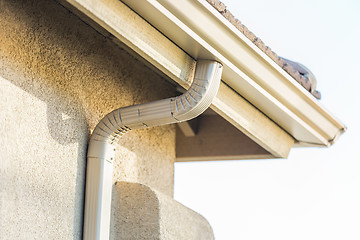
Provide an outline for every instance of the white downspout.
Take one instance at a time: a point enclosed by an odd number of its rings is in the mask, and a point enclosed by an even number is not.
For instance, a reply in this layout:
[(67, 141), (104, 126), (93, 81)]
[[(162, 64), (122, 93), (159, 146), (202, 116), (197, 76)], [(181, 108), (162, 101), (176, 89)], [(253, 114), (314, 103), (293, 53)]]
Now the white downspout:
[(196, 117), (205, 111), (210, 105), (218, 90), (221, 78), (222, 69), (222, 65), (216, 61), (204, 60), (199, 60), (196, 67), (194, 79), (192, 84), (188, 91), (177, 97), (165, 99), (143, 104), (126, 107), (115, 110), (104, 117), (95, 128), (90, 138), (87, 157), (86, 188), (84, 216), (84, 226), (83, 239), (86, 240), (94, 239), (99, 240), (105, 240), (109, 239), (110, 222), (113, 162), (115, 154), (115, 149), (119, 138), (129, 130), (138, 129), (175, 123), (189, 120)]

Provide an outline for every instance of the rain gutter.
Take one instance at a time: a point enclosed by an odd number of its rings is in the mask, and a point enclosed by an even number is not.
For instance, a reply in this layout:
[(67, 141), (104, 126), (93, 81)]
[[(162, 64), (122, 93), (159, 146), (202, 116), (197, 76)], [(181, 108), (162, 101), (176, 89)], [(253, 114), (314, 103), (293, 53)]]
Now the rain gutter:
[(222, 62), (224, 66), (222, 80), (234, 90), (275, 122), (295, 139), (298, 146), (330, 146), (346, 129), (345, 125), (333, 116), (320, 104), (318, 100), (305, 89), (227, 20), (208, 3), (204, 0), (154, 0), (142, 1), (122, 0), (127, 5), (191, 56), (196, 59), (201, 58), (213, 59)]

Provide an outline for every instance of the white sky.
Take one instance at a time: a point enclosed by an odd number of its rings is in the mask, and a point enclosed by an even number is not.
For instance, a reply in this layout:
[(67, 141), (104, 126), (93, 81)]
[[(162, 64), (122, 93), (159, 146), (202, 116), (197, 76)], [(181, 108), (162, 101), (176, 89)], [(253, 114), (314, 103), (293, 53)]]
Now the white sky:
[(246, 240), (298, 240), (331, 240), (335, 239), (360, 240), (360, 160), (358, 139), (360, 135), (360, 79), (359, 75), (360, 65), (360, 0), (327, 1), (323, 0), (304, 0), (300, 1), (284, 0), (264, 0), (250, 1), (222, 0), (235, 16), (279, 55), (304, 64), (314, 73), (318, 80), (318, 89), (322, 94), (321, 103), (332, 113), (347, 125), (348, 131), (331, 147), (327, 149), (313, 148), (292, 150), (287, 160), (257, 160), (187, 163), (177, 163), (175, 170), (175, 199), (203, 215), (211, 223), (217, 240), (241, 239)]

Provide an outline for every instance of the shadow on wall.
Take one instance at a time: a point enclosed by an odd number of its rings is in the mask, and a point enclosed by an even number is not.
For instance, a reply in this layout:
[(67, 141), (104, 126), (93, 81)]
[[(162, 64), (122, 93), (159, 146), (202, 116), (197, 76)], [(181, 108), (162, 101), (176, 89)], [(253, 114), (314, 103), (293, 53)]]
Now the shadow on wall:
[[(75, 231), (73, 232), (74, 239), (82, 239), (82, 226), (85, 178), (87, 143), (89, 132), (89, 127), (86, 120), (84, 112), (80, 105), (76, 104), (69, 96), (62, 98), (53, 93), (56, 89), (47, 88), (38, 83), (29, 83), (29, 78), (18, 73), (14, 74), (8, 74), (15, 70), (8, 66), (4, 66), (0, 59), (0, 75), (17, 86), (21, 86), (22, 90), (26, 91), (46, 103), (46, 122), (48, 131), (52, 139), (70, 151), (74, 151), (72, 146), (76, 146), (77, 159), (60, 159), (64, 165), (72, 165), (66, 163), (72, 161), (77, 161), (76, 177), (75, 182), (73, 212), (74, 220), (73, 226)], [(43, 187), (41, 193), (46, 194), (46, 198), (50, 201), (54, 198), (62, 198), (62, 192), (51, 189), (51, 185), (43, 185), (39, 182), (37, 187)], [(49, 153), (44, 154), (44, 159), (37, 159), (40, 161), (47, 161), (47, 165), (52, 166), (51, 162), (59, 160), (57, 156), (48, 159)], [(58, 175), (53, 175), (54, 181), (63, 181), (63, 176)], [(31, 191), (35, 193), (39, 193), (38, 189), (31, 190), (31, 184), (28, 186), (23, 186), (23, 188), (28, 188), (27, 191)], [(31, 138), (31, 136), (22, 135), (13, 137), (26, 138)], [(53, 145), (54, 154), (59, 154), (56, 150), (57, 146)], [(23, 156), (24, 159), (34, 157), (32, 156)], [(34, 126), (40, 123), (33, 122)], [(36, 203), (35, 198), (41, 195), (33, 196)], [(46, 136), (44, 136), (44, 141), (47, 141)], [(56, 172), (62, 170), (58, 168)], [(23, 106), (27, 108), (32, 106)], [(29, 195), (28, 202), (31, 199)], [(20, 117), (28, 117), (25, 115)], [(49, 206), (53, 205), (51, 202)], [(78, 143), (75, 145), (72, 143)]]
[[(105, 114), (117, 108), (171, 96), (175, 93), (172, 86), (164, 83), (162, 79), (126, 52), (87, 25), (55, 1), (41, 0), (0, 0), (0, 75), (18, 87), (47, 104), (46, 114), (47, 126), (52, 139), (60, 145), (71, 148), (77, 142), (77, 159), (60, 159), (65, 162), (77, 161), (74, 214), (74, 229), (77, 229), (73, 239), (81, 239), (85, 175), (86, 150), (89, 132)], [(151, 91), (144, 91), (144, 89), (153, 89), (154, 84), (160, 86), (155, 94)], [(62, 180), (62, 176), (53, 176)], [(28, 138), (32, 136), (20, 136)]]
[(143, 184), (126, 182), (117, 182), (113, 187), (112, 213), (111, 218), (111, 224), (110, 239), (159, 239), (175, 239), (198, 240), (214, 240), (213, 230), (205, 218), (199, 214), (177, 202), (171, 197)]
[(111, 216), (111, 226), (110, 239), (160, 239), (160, 221), (159, 223), (160, 216), (159, 201), (157, 196), (151, 188), (137, 183), (117, 182), (113, 187), (112, 215)]

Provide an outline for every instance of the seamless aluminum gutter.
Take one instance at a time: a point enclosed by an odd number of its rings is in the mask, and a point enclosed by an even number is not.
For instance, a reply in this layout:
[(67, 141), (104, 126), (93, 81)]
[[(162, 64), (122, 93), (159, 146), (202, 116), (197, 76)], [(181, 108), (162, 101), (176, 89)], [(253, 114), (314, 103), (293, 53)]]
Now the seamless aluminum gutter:
[(122, 0), (126, 4), (196, 60), (199, 58), (217, 60), (224, 65), (222, 80), (238, 93), (259, 109), (297, 140), (297, 145), (304, 146), (329, 146), (347, 129), (344, 125), (321, 106), (319, 102), (287, 73), (258, 48), (208, 3), (204, 0), (152, 0), (144, 1)]
[[(126, 50), (166, 79), (173, 81), (187, 89), (191, 85), (195, 70), (198, 61), (190, 56), (173, 42), (127, 6), (122, 2), (118, 0), (69, 0), (63, 1), (59, 0), (62, 5), (72, 11), (105, 37)], [(228, 86), (222, 81), (220, 85), (218, 93), (215, 97), (210, 107), (219, 115), (234, 126), (268, 152), (270, 156), (277, 158), (286, 158), (290, 150), (294, 143), (294, 138), (285, 131), (274, 122)], [(209, 56), (205, 58), (211, 60), (215, 57)], [(238, 155), (233, 157), (238, 160)]]

